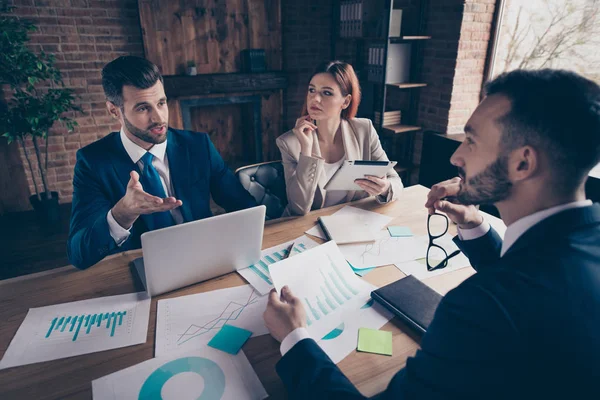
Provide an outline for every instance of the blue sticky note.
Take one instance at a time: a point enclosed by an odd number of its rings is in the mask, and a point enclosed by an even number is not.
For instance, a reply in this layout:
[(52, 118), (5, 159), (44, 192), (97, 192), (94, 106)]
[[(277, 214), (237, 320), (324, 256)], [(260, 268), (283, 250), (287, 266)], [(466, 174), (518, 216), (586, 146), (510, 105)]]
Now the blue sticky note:
[(409, 227), (399, 226), (388, 226), (388, 228), (387, 228), (389, 232), (392, 237), (409, 237), (413, 236), (413, 234)]
[(224, 325), (218, 333), (209, 341), (208, 346), (234, 355), (237, 354), (243, 345), (253, 333), (247, 330), (230, 325)]

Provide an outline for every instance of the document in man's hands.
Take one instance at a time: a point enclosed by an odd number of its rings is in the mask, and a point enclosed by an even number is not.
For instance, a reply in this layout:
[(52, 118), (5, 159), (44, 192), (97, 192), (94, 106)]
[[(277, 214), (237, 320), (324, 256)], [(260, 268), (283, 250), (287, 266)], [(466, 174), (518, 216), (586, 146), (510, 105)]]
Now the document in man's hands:
[(355, 224), (352, 219), (342, 215), (331, 215), (329, 216), (323, 216), (318, 218), (318, 222), (325, 235), (327, 240), (333, 240), (338, 244), (343, 244), (367, 242), (374, 242), (377, 238), (377, 232), (361, 224)]

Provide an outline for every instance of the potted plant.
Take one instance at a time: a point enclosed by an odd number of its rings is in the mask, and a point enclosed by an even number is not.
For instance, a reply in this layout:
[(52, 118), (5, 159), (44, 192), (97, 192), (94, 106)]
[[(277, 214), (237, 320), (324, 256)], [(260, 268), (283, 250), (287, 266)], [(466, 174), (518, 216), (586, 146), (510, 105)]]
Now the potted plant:
[[(56, 226), (58, 219), (58, 193), (50, 190), (47, 179), (48, 155), (48, 131), (57, 121), (63, 124), (71, 132), (78, 123), (67, 116), (67, 112), (82, 111), (74, 103), (75, 98), (72, 90), (64, 87), (60, 72), (54, 65), (54, 56), (42, 52), (37, 54), (27, 47), (28, 33), (37, 29), (31, 22), (9, 14), (14, 9), (3, 2), (0, 6), (0, 25), (4, 28), (0, 40), (0, 46), (3, 50), (0, 54), (0, 82), (3, 86), (5, 98), (0, 115), (0, 134), (8, 139), (8, 143), (17, 142), (23, 149), (32, 178), (36, 194), (29, 198), (40, 219), (50, 227)], [(26, 146), (26, 141), (30, 136), (35, 150), (35, 168)], [(34, 169), (39, 171), (43, 191), (40, 192)]]
[(197, 75), (197, 70), (195, 61), (191, 60), (187, 62), (187, 69), (186, 71), (188, 76), (193, 76)]

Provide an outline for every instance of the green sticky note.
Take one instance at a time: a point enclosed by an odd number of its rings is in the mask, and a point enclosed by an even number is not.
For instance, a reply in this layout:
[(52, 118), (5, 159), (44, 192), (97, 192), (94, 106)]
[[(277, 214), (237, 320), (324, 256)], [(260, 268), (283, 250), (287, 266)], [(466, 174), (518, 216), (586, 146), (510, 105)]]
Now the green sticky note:
[(413, 236), (413, 234), (409, 227), (399, 226), (388, 226), (388, 228), (387, 228), (389, 232), (392, 237), (409, 237)]
[(253, 333), (247, 330), (230, 325), (224, 325), (218, 333), (209, 341), (208, 346), (234, 355), (237, 354), (243, 345)]
[(358, 343), (357, 350), (363, 352), (367, 352), (392, 356), (392, 332), (388, 331), (384, 331), (366, 328), (359, 328), (358, 337)]

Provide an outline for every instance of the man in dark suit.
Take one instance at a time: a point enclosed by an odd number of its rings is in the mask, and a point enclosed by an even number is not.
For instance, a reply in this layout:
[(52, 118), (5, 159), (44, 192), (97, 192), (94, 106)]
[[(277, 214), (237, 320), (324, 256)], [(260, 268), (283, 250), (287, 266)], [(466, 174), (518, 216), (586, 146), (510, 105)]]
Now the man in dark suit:
[(110, 114), (121, 122), (121, 132), (114, 132), (78, 151), (74, 175), (74, 188), (68, 250), (69, 261), (78, 268), (88, 268), (110, 254), (141, 247), (140, 237), (143, 232), (212, 216), (210, 202), (211, 193), (216, 202), (229, 212), (255, 206), (256, 202), (228, 168), (206, 134), (168, 128), (168, 108), (161, 75), (156, 65), (142, 58), (124, 55), (107, 64), (102, 71), (102, 81)]
[[(477, 272), (444, 297), (417, 353), (391, 381), (380, 399), (502, 399), (595, 398), (599, 396), (600, 362), (600, 206), (585, 199), (584, 187), (588, 172), (600, 160), (600, 87), (595, 83), (567, 71), (543, 70), (539, 71), (516, 71), (500, 76), (486, 86), (486, 96), (465, 126), (466, 138), (450, 160), (458, 168), (460, 177), (433, 186), (425, 204), (431, 214), (436, 210), (446, 213), (458, 226), (457, 244), (468, 257)], [(273, 336), (280, 341), (283, 357), (276, 367), (292, 398), (329, 399), (337, 398), (356, 399), (363, 397), (305, 331), (305, 312), (300, 301), (285, 287), (280, 295), (272, 291), (264, 318)], [(503, 241), (483, 219), (473, 204), (494, 204), (508, 227)]]

